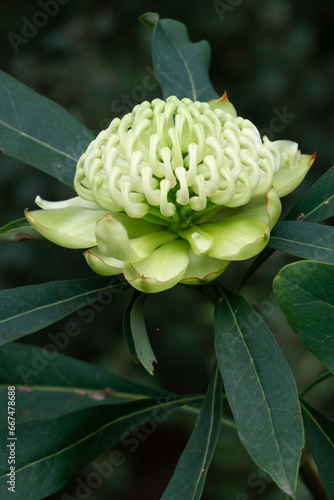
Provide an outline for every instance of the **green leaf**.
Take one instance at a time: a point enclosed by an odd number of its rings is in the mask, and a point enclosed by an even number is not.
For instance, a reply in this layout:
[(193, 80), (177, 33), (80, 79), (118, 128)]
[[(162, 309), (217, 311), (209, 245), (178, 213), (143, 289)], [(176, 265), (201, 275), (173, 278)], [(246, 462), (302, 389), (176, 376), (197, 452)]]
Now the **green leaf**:
[(142, 293), (134, 289), (132, 293), (130, 301), (124, 311), (123, 318), (123, 333), (129, 349), (131, 356), (135, 363), (139, 363), (139, 362), (133, 338), (131, 326), (131, 313), (133, 305), (135, 301)]
[(320, 222), (326, 220), (334, 215), (334, 164), (308, 191), (305, 195), (290, 212), (286, 218), (289, 220), (293, 220), (301, 216), (303, 221), (307, 220), (309, 222)]
[(333, 374), (334, 371), (334, 265), (320, 263), (312, 261), (302, 261), (285, 266), (275, 279), (273, 287), (276, 298), (290, 325), (302, 343), (322, 361)]
[(268, 246), (275, 249), (300, 257), (330, 263), (334, 263), (334, 227), (309, 222), (293, 221), (280, 221), (275, 226), (271, 234)]
[(133, 290), (130, 301), (124, 312), (123, 321), (123, 331), (131, 356), (136, 363), (140, 362), (147, 371), (152, 375), (154, 370), (154, 363), (158, 363), (151, 347), (145, 323), (144, 310), (144, 302), (147, 295), (136, 290)]
[[(169, 398), (164, 400), (146, 399), (133, 402), (121, 403), (113, 405), (106, 405), (85, 409), (50, 420), (18, 426), (16, 430), (17, 443), (16, 464), (16, 497), (28, 500), (40, 500), (57, 491), (66, 485), (71, 476), (78, 472), (82, 467), (118, 441), (122, 439), (122, 446), (133, 446), (133, 440), (139, 445), (139, 438), (125, 439), (127, 435), (150, 418), (152, 423), (150, 428), (168, 417), (173, 408), (195, 401), (197, 397), (179, 397)], [(8, 448), (4, 447), (0, 450), (0, 499), (4, 500), (12, 498), (11, 493), (7, 491), (8, 469)], [(7, 442), (8, 428), (0, 432), (0, 439), (2, 443)]]
[(7, 241), (20, 242), (28, 240), (33, 240), (44, 239), (44, 237), (39, 233), (27, 222), (25, 218), (23, 218), (12, 222), (0, 228), (0, 241)]
[(141, 17), (141, 21), (145, 24), (154, 25), (152, 43), (152, 55), (155, 74), (156, 78), (162, 89), (164, 98), (174, 95), (180, 99), (187, 97), (192, 100), (207, 101), (211, 99), (216, 99), (219, 97), (212, 86), (208, 76), (211, 52), (210, 47), (207, 41), (202, 41), (195, 43), (190, 42), (186, 27), (180, 22), (170, 19), (159, 19), (157, 15), (153, 16), (151, 12)]
[(215, 449), (219, 435), (222, 410), (222, 384), (221, 377), (217, 364), (211, 378), (209, 388), (194, 429), (188, 442), (181, 456), (171, 480), (161, 499), (168, 500), (174, 499), (185, 500), (199, 500), (201, 497), (206, 477)]
[(51, 175), (67, 185), (72, 187), (77, 160), (94, 138), (93, 134), (59, 105), (40, 95), (0, 70), (0, 146), (5, 154), (19, 159)]
[(320, 477), (324, 484), (329, 499), (334, 498), (334, 482), (333, 478), (334, 464), (334, 421), (324, 414), (313, 408), (303, 401), (301, 403), (306, 431), (309, 438), (313, 455)]
[[(133, 347), (139, 361), (148, 372), (153, 376), (154, 367), (154, 363), (158, 363), (151, 347), (145, 323), (144, 310), (144, 302), (146, 298), (146, 294), (134, 291), (131, 302), (130, 318), (129, 319), (133, 342)], [(129, 345), (132, 344), (130, 340)]]
[(216, 353), (228, 400), (237, 425), (240, 439), (255, 462), (271, 476), (282, 490), (293, 497), (295, 489), (300, 458), (300, 451), (303, 445), (303, 431), (299, 403), (293, 375), (285, 359), (267, 326), (262, 319), (241, 296), (222, 290), (217, 284), (213, 284), (216, 299), (215, 318), (215, 337)]
[(0, 292), (0, 301), (2, 305), (0, 313), (0, 346), (41, 329), (65, 317), (88, 304), (98, 300), (102, 293), (116, 293), (129, 286), (114, 276), (110, 278), (91, 278), (79, 280), (66, 280), (9, 289)]
[[(16, 402), (16, 416), (18, 424), (38, 420), (53, 418), (86, 407), (94, 405), (133, 399), (145, 396), (154, 397), (165, 397), (172, 394), (161, 388), (129, 380), (108, 371), (81, 361), (59, 354), (71, 341), (71, 336), (62, 331), (55, 334), (48, 334), (50, 342), (43, 349), (33, 345), (17, 344), (8, 344), (0, 348), (0, 389), (0, 408), (6, 408), (7, 387), (14, 385), (18, 391)], [(2, 414), (3, 419), (0, 428), (6, 426), (6, 413)], [(72, 327), (72, 333), (80, 334), (80, 328), (76, 332)]]

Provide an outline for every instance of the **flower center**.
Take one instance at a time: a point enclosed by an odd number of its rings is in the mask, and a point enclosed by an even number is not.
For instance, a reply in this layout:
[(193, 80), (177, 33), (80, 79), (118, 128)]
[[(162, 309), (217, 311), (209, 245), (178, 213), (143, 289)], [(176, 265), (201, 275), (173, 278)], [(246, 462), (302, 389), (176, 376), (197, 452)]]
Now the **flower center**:
[(162, 220), (174, 230), (186, 228), (198, 217), (221, 206), (236, 207), (244, 205), (253, 197), (267, 193), (272, 185), (274, 176), (280, 165), (280, 155), (275, 146), (266, 138), (263, 143), (256, 127), (248, 120), (239, 117), (235, 118), (220, 109), (211, 109), (208, 103), (194, 102), (189, 99), (180, 100), (173, 96), (164, 101), (159, 99), (138, 105), (121, 119), (114, 119), (107, 130), (101, 132), (81, 157), (78, 163), (75, 178), (75, 188), (79, 196), (89, 201), (93, 201), (102, 208), (116, 212), (125, 212), (132, 218), (156, 218)]

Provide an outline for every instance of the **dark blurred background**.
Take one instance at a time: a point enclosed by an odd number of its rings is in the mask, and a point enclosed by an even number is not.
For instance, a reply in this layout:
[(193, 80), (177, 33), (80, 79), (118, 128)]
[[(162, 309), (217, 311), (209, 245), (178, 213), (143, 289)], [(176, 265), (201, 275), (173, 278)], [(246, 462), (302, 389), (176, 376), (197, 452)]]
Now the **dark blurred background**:
[[(1, 39), (0, 68), (36, 91), (62, 105), (80, 121), (97, 133), (108, 125), (113, 117), (122, 115), (140, 101), (162, 96), (154, 79), (150, 51), (151, 31), (137, 21), (141, 14), (151, 11), (186, 23), (191, 41), (208, 40), (212, 48), (211, 79), (217, 92), (227, 91), (239, 114), (250, 119), (271, 139), (289, 139), (298, 142), (303, 153), (317, 152), (317, 159), (302, 186), (284, 200), (284, 211), (288, 210), (321, 174), (331, 166), (334, 155), (334, 116), (333, 111), (334, 62), (333, 37), (334, 5), (332, 1), (270, 0), (232, 0), (208, 2), (203, 0), (158, 2), (139, 0), (131, 1), (54, 0), (34, 1), (2, 0), (0, 7)], [(121, 331), (122, 312), (129, 298), (129, 294), (119, 295), (89, 326), (81, 319), (82, 333), (71, 341), (64, 353), (99, 365), (123, 375), (161, 385), (167, 389), (182, 393), (205, 392), (213, 361), (212, 307), (197, 291), (177, 287), (170, 291), (149, 297), (146, 307), (148, 327), (158, 362), (153, 379), (131, 361)], [(191, 430), (192, 419), (173, 415), (131, 454), (120, 445), (114, 448), (124, 451), (125, 463), (87, 497), (93, 500), (118, 499), (154, 500), (161, 497)], [(46, 241), (1, 244), (1, 289), (61, 279), (75, 279), (93, 275), (79, 252), (60, 248)], [(283, 499), (283, 495), (269, 482), (263, 479), (233, 433), (227, 429), (222, 432), (203, 500)], [(294, 259), (276, 252), (248, 283), (242, 293), (267, 321), (291, 366), (299, 388), (322, 370), (322, 366), (295, 338), (272, 295), (272, 280), (281, 267)], [(21, 218), (25, 207), (33, 208), (35, 195), (51, 200), (59, 200), (73, 196), (73, 192), (45, 174), (8, 157), (1, 157), (0, 162), (0, 225)], [(310, 392), (309, 401), (333, 415), (332, 399), (333, 385), (329, 380)], [(230, 266), (219, 280), (232, 290), (247, 268), (248, 262)], [(47, 342), (47, 333), (61, 331), (65, 321), (27, 338), (23, 341), (44, 346)], [(64, 491), (49, 498), (60, 499), (66, 491), (74, 499), (77, 483), (74, 479)], [(38, 13), (46, 11), (40, 5), (54, 9), (45, 23)], [(299, 485), (298, 500), (310, 500), (303, 486)], [(87, 468), (80, 476), (84, 482), (91, 469)]]

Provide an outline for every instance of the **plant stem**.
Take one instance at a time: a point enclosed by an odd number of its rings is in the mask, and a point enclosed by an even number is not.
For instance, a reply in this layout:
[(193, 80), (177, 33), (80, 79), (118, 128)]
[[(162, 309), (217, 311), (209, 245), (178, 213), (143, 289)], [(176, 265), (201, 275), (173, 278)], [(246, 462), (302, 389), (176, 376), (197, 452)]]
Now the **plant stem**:
[(328, 496), (325, 490), (325, 488), (318, 474), (312, 464), (305, 450), (303, 448), (302, 452), (302, 456), (299, 471), (300, 476), (302, 480), (307, 487), (310, 492), (315, 500), (329, 500)]
[(324, 372), (317, 376), (307, 383), (301, 391), (299, 395), (301, 397), (305, 395), (309, 390), (319, 383), (333, 375), (331, 372), (327, 371)]

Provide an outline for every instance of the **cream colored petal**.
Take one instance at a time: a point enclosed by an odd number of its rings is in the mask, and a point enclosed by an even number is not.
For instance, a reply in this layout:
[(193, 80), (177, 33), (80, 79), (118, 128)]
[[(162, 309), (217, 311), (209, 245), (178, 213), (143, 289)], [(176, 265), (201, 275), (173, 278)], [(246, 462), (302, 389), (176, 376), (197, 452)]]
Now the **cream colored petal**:
[(180, 281), (180, 283), (191, 285), (199, 285), (210, 282), (216, 278), (225, 270), (229, 263), (228, 261), (212, 258), (206, 255), (200, 256), (195, 255), (193, 251), (189, 248), (189, 263), (187, 269), (185, 273)]
[(108, 213), (104, 218), (100, 219), (96, 225), (96, 240), (99, 252), (107, 257), (110, 257), (122, 261), (138, 260), (138, 256), (132, 248), (130, 244), (130, 239), (128, 235), (127, 230), (123, 224)]
[(252, 257), (262, 251), (269, 239), (269, 228), (267, 223), (250, 220), (242, 220), (230, 221), (222, 220), (215, 223), (203, 225), (204, 230), (210, 234), (214, 239), (214, 243), (208, 254), (211, 257), (224, 260), (243, 260)]
[(279, 196), (282, 197), (293, 191), (302, 181), (315, 160), (315, 153), (308, 155), (301, 154), (296, 143), (291, 141), (283, 140), (273, 142), (273, 144), (279, 151), (281, 159), (281, 164), (277, 173), (274, 175), (273, 186)]
[(231, 115), (235, 118), (237, 117), (237, 113), (235, 108), (231, 102), (228, 99), (226, 91), (225, 91), (222, 97), (218, 99), (208, 101), (209, 106), (210, 105), (211, 110), (219, 109)]
[(78, 196), (67, 200), (55, 202), (51, 202), (43, 199), (39, 196), (36, 196), (35, 202), (40, 208), (45, 209), (53, 209), (73, 207), (78, 207), (89, 208), (95, 210), (102, 210), (95, 202), (87, 201)]
[(108, 213), (104, 210), (92, 210), (88, 208), (76, 207), (70, 207), (57, 209), (30, 211), (32, 212), (25, 211), (27, 221), (41, 234), (46, 238), (59, 245), (69, 248), (88, 248), (96, 245), (95, 230), (96, 222)]
[(175, 240), (158, 248), (147, 258), (141, 261), (133, 263), (126, 263), (124, 270), (124, 275), (127, 281), (135, 288), (146, 293), (156, 293), (171, 288), (180, 281), (185, 273), (189, 262), (188, 250), (189, 244), (183, 240)]
[(274, 188), (270, 189), (266, 195), (258, 196), (252, 199), (245, 205), (238, 209), (234, 209), (230, 216), (226, 211), (225, 219), (219, 218), (225, 222), (240, 221), (245, 220), (263, 222), (269, 225), (270, 230), (275, 225), (280, 216), (282, 208), (280, 199)]
[(105, 276), (117, 275), (118, 274), (123, 273), (125, 263), (116, 259), (104, 256), (99, 250), (97, 246), (83, 253), (87, 262), (91, 269), (98, 274)]
[(187, 228), (177, 232), (183, 239), (187, 240), (194, 253), (197, 255), (204, 255), (208, 253), (213, 243), (213, 238), (207, 233), (206, 233), (200, 228), (196, 226), (191, 226)]

